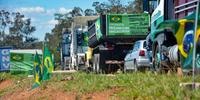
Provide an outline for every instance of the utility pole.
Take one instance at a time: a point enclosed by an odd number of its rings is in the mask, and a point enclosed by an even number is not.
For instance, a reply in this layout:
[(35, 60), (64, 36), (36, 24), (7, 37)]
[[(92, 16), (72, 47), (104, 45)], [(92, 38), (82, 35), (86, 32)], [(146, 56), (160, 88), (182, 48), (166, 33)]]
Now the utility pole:
[(76, 33), (74, 31), (74, 25), (75, 27), (74, 22), (72, 22), (72, 23), (71, 27), (72, 25), (71, 30), (71, 37), (72, 35), (71, 42), (71, 46), (69, 47), (71, 47), (70, 51), (71, 63), (71, 69), (75, 69), (75, 66), (77, 66), (77, 62), (76, 59), (77, 55), (76, 54), (77, 50), (77, 46)]
[(199, 6), (199, 0), (197, 2), (196, 12), (195, 23), (195, 30), (193, 36), (193, 45), (194, 43), (193, 50), (193, 58), (192, 62), (193, 72), (193, 78), (192, 76), (193, 85), (192, 86), (194, 90), (195, 87), (195, 76), (196, 62), (196, 37), (197, 39), (196, 34), (198, 26), (198, 22), (199, 10), (200, 9)]

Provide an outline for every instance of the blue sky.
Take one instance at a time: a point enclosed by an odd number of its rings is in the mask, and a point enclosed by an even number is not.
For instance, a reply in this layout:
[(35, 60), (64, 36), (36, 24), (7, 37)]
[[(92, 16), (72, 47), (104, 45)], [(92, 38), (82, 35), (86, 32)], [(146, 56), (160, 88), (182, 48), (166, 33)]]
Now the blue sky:
[[(0, 10), (5, 9), (3, 10), (7, 10), (13, 12), (17, 11), (20, 12), (26, 16), (24, 17), (31, 18), (32, 20), (32, 25), (35, 26), (36, 26), (36, 31), (32, 35), (36, 37), (40, 39), (38, 40), (43, 40), (46, 32), (51, 32), (51, 30), (55, 25), (57, 23), (54, 19), (54, 13), (66, 13), (70, 11), (76, 6), (79, 7), (81, 7), (83, 10), (88, 8), (93, 9), (95, 9), (92, 7), (92, 3), (96, 1), (102, 2), (106, 2), (108, 0), (0, 0)], [(128, 2), (133, 0), (122, 0), (124, 4)]]

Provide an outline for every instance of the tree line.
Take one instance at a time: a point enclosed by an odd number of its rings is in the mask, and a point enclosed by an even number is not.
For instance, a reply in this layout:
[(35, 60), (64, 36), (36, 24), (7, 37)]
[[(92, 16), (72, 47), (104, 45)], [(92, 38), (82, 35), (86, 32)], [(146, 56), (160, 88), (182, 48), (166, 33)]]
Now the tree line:
[[(134, 0), (129, 2), (126, 5), (122, 4), (122, 0), (109, 0), (106, 2), (93, 2), (92, 7), (94, 7), (94, 11), (93, 9), (87, 9), (83, 10), (83, 9), (79, 7), (75, 7), (69, 12), (65, 14), (61, 14), (57, 13), (54, 15), (55, 19), (59, 22), (55, 26), (51, 31), (50, 33), (45, 33), (45, 36), (44, 41), (45, 41), (49, 44), (50, 50), (55, 52), (59, 45), (62, 39), (62, 37), (63, 29), (67, 29), (71, 27), (71, 24), (73, 20), (73, 17), (80, 16), (93, 16), (101, 14), (112, 13), (141, 13), (142, 11), (142, 1), (144, 0)], [(37, 37), (33, 37), (33, 32), (36, 31), (36, 27), (31, 24), (31, 18), (27, 18), (22, 14), (18, 12), (11, 12), (3, 10), (0, 10), (0, 47), (9, 46), (13, 47), (14, 48), (20, 48), (22, 49), (27, 48), (31, 49), (38, 48), (42, 48), (42, 42), (39, 42)]]
[(18, 12), (9, 12), (4, 10), (0, 10), (0, 47), (9, 47), (7, 46), (14, 48), (37, 48), (38, 43), (37, 41), (38, 39), (32, 36), (32, 33), (36, 30), (35, 26), (32, 26), (31, 23), (31, 19), (29, 18), (24, 18), (26, 17), (22, 14)]
[[(58, 22), (52, 30), (51, 33), (46, 33), (45, 38), (46, 43), (50, 44), (49, 47), (51, 51), (56, 52), (56, 48), (57, 48), (61, 45), (59, 45), (62, 39), (63, 28), (64, 29), (69, 29), (71, 26), (72, 20), (73, 22), (73, 17), (80, 16), (93, 16), (97, 15), (110, 13), (123, 14), (138, 13), (142, 13), (143, 11), (143, 6), (142, 8), (143, 0), (134, 0), (127, 3), (129, 4), (124, 5), (122, 2), (122, 0), (109, 0), (106, 2), (93, 2), (92, 7), (94, 7), (94, 10), (91, 9), (87, 9), (83, 10), (83, 9), (79, 7), (75, 7), (69, 12), (65, 14), (61, 14), (57, 13), (53, 16), (56, 18), (54, 19), (58, 21)], [(71, 30), (66, 30), (69, 31)]]

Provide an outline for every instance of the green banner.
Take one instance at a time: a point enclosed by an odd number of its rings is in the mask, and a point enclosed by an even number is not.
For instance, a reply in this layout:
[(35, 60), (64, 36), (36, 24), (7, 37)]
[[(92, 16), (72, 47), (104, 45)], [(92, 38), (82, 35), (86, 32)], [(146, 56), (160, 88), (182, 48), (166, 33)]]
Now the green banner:
[(107, 36), (125, 36), (123, 35), (127, 36), (142, 35), (147, 35), (149, 24), (149, 14), (143, 13), (145, 14), (111, 14), (107, 15)]
[[(25, 72), (29, 72), (29, 74), (32, 74), (33, 70), (34, 60), (34, 54), (28, 53), (15, 53), (11, 52), (10, 55), (11, 62), (9, 63), (11, 63), (10, 67), (10, 71), (13, 72), (21, 72), (19, 71)], [(41, 55), (40, 56), (41, 58)]]

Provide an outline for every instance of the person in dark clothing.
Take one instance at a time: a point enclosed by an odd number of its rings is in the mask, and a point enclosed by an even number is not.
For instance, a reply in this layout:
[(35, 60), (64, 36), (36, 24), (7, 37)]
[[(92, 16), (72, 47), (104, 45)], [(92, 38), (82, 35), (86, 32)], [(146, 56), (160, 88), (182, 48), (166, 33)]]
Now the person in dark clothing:
[[(148, 34), (146, 38), (146, 43), (147, 55), (150, 62), (151, 63), (152, 63), (152, 43), (153, 43), (151, 39), (150, 28), (148, 28)], [(152, 69), (152, 66), (149, 67)], [(153, 64), (151, 64), (151, 65), (152, 65)]]

